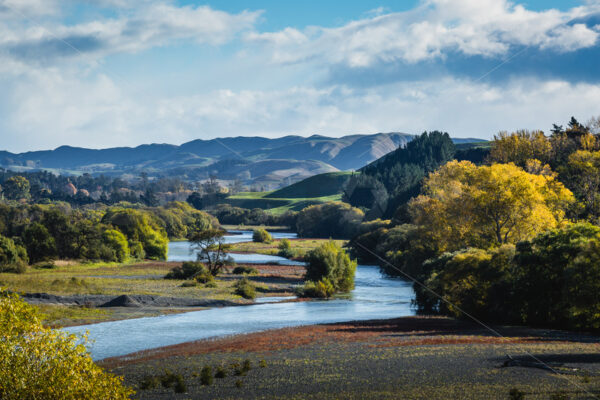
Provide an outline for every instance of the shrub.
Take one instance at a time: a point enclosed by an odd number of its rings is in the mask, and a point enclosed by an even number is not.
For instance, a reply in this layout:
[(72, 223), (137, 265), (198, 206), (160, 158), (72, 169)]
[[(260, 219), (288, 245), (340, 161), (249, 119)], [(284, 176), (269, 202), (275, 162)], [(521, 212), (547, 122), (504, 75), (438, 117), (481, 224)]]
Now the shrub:
[(509, 392), (509, 398), (512, 400), (521, 400), (525, 398), (525, 393), (521, 391), (517, 388), (512, 388)]
[(289, 239), (283, 238), (278, 245), (278, 250), (279, 248), (278, 255), (281, 257), (290, 258), (294, 256), (294, 253), (291, 248), (291, 243)]
[(85, 338), (46, 328), (42, 325), (37, 309), (24, 302), (17, 296), (0, 291), (0, 399), (44, 399), (48, 400), (71, 399), (126, 399), (135, 392), (121, 384), (123, 379), (106, 372), (94, 363), (82, 342)]
[(21, 273), (25, 272), (27, 261), (27, 257), (26, 253), (22, 247), (15, 245), (14, 241), (11, 239), (0, 235), (0, 272), (4, 272)]
[(200, 381), (202, 385), (207, 386), (212, 384), (213, 382), (213, 378), (212, 369), (210, 366), (206, 366), (202, 368), (200, 375)]
[(238, 379), (239, 380), (236, 380), (235, 384), (237, 388), (241, 388), (243, 385), (243, 384), (242, 380)]
[(237, 281), (235, 285), (235, 294), (239, 295), (246, 299), (254, 299), (256, 296), (256, 288), (246, 277)]
[(259, 363), (259, 367), (262, 368), (268, 367), (267, 366), (267, 364), (265, 360), (263, 359), (261, 359)]
[(317, 248), (307, 253), (305, 258), (307, 263), (306, 270), (306, 279), (309, 281), (317, 282), (317, 286), (321, 282), (324, 289), (328, 288), (327, 280), (333, 288), (334, 292), (349, 292), (354, 286), (354, 279), (357, 263), (351, 260), (342, 248), (337, 245), (334, 241), (330, 240)]
[(258, 274), (258, 270), (256, 268), (247, 266), (239, 266), (235, 268), (234, 267), (233, 274), (249, 274), (251, 275)]
[(185, 280), (195, 278), (196, 276), (204, 274), (208, 272), (202, 263), (196, 262), (185, 262), (179, 267), (174, 267), (170, 272), (165, 275), (165, 279), (174, 279)]
[(216, 368), (215, 377), (216, 378), (221, 379), (226, 377), (227, 376), (227, 372), (225, 368), (223, 366), (219, 366)]
[(160, 379), (158, 377), (154, 376), (145, 376), (141, 381), (138, 387), (142, 390), (149, 390), (157, 388), (161, 383)]
[(323, 279), (317, 282), (307, 281), (303, 287), (299, 290), (298, 294), (302, 297), (325, 298), (329, 298), (336, 292), (331, 282), (326, 278)]
[(184, 378), (181, 374), (176, 374), (169, 371), (166, 371), (164, 375), (160, 379), (162, 386), (166, 388), (173, 388), (175, 393), (186, 393), (187, 389)]
[(266, 243), (271, 243), (273, 239), (269, 232), (268, 233), (265, 229), (259, 228), (260, 229), (255, 229), (253, 232), (253, 242)]

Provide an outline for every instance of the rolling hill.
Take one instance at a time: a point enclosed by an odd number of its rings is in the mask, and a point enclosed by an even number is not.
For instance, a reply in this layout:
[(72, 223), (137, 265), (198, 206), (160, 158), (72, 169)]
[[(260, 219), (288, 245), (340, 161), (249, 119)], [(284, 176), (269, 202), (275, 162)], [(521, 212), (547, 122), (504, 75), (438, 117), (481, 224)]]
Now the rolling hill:
[[(49, 170), (56, 173), (71, 174), (90, 173), (94, 175), (125, 176), (136, 176), (143, 172), (152, 177), (176, 176), (189, 181), (206, 179), (212, 174), (223, 180), (240, 179), (246, 184), (270, 189), (288, 185), (314, 175), (343, 170), (356, 170), (411, 141), (415, 136), (406, 133), (392, 132), (369, 135), (353, 135), (337, 138), (315, 135), (308, 137), (288, 136), (272, 139), (261, 137), (234, 137), (205, 140), (195, 140), (180, 145), (162, 144), (145, 144), (133, 148), (127, 147), (93, 149), (65, 146), (50, 150), (15, 153), (0, 150), (0, 166), (14, 170)], [(474, 141), (470, 139), (457, 139), (461, 141)]]

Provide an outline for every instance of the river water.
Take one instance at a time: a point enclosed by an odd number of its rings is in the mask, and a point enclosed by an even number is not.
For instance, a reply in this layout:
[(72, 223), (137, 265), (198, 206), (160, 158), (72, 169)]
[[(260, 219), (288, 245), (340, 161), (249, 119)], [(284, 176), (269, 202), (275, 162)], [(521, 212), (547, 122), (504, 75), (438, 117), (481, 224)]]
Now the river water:
[[(271, 303), (259, 301), (255, 305), (224, 307), (172, 315), (109, 322), (66, 328), (69, 333), (82, 333), (88, 330), (90, 339), (94, 341), (87, 347), (95, 360), (128, 354), (133, 352), (202, 339), (235, 334), (256, 332), (265, 330), (313, 324), (373, 319), (393, 318), (415, 314), (411, 304), (414, 294), (410, 283), (396, 278), (391, 278), (382, 274), (377, 266), (358, 265), (355, 279), (355, 288), (347, 297), (330, 300), (319, 300), (303, 302)], [(195, 259), (195, 255), (189, 251), (189, 242), (172, 242), (169, 247), (169, 260), (178, 261)], [(253, 255), (252, 261), (242, 261), (241, 255), (231, 254), (240, 262), (249, 262), (262, 263), (266, 260), (271, 261), (289, 262), (289, 260), (271, 256)], [(251, 236), (251, 232), (244, 232), (240, 235), (227, 236), (228, 241), (247, 241)], [(295, 234), (272, 233), (275, 238), (287, 237), (292, 239)]]

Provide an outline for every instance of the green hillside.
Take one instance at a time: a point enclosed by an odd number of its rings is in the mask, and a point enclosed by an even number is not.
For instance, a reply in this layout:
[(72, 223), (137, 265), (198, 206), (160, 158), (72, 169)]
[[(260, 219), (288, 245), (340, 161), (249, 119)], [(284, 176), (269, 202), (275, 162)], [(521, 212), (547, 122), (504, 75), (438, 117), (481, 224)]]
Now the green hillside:
[(280, 199), (283, 198), (311, 198), (329, 196), (341, 194), (344, 186), (352, 174), (352, 172), (332, 172), (320, 174), (310, 177), (286, 187), (267, 194), (264, 198)]
[(224, 201), (232, 206), (250, 209), (259, 208), (274, 214), (280, 214), (286, 211), (299, 211), (306, 207), (314, 204), (318, 204), (330, 201), (341, 201), (341, 194), (336, 194), (328, 196), (313, 197), (299, 198), (301, 197), (289, 198), (275, 198), (267, 197), (275, 192), (242, 192), (229, 197)]

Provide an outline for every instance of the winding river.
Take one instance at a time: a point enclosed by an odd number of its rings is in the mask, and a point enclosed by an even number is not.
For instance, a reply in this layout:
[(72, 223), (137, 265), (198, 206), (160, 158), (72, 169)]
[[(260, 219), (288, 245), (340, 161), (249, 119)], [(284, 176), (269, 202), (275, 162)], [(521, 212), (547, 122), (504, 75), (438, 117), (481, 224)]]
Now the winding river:
[[(107, 322), (68, 328), (64, 329), (71, 333), (89, 332), (89, 338), (94, 340), (88, 347), (95, 360), (128, 354), (133, 352), (208, 338), (235, 334), (248, 333), (280, 328), (314, 324), (373, 319), (393, 318), (415, 314), (410, 304), (414, 294), (410, 282), (384, 276), (376, 266), (359, 265), (355, 276), (355, 289), (347, 297), (330, 300), (321, 300), (302, 302), (274, 303), (258, 299), (255, 305), (223, 307), (172, 315)], [(231, 254), (237, 262), (255, 263), (278, 262), (287, 264), (295, 262), (280, 257), (255, 254)], [(171, 242), (169, 248), (169, 261), (178, 261), (195, 259), (195, 255), (190, 253), (188, 242)], [(242, 231), (227, 237), (228, 243), (250, 241), (252, 232)], [(295, 234), (273, 232), (274, 238), (294, 238)]]

